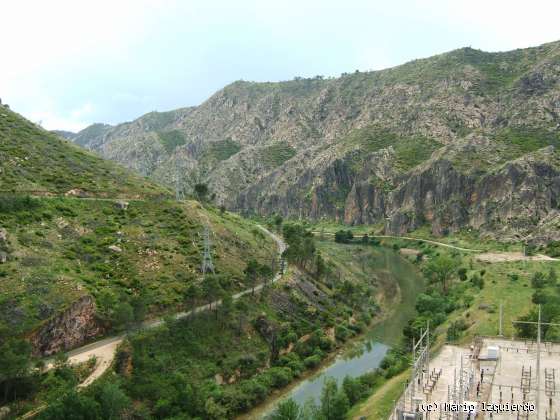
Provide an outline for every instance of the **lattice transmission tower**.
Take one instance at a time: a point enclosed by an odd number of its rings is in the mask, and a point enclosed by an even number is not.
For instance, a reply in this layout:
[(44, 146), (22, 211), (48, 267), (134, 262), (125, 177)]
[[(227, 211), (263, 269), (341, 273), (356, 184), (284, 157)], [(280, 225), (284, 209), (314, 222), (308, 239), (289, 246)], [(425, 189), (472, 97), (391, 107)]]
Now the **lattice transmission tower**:
[(211, 245), (210, 238), (209, 229), (208, 225), (205, 225), (203, 236), (204, 242), (204, 247), (202, 263), (201, 268), (201, 272), (205, 275), (210, 272), (213, 274), (215, 274), (214, 266), (212, 261), (211, 250)]

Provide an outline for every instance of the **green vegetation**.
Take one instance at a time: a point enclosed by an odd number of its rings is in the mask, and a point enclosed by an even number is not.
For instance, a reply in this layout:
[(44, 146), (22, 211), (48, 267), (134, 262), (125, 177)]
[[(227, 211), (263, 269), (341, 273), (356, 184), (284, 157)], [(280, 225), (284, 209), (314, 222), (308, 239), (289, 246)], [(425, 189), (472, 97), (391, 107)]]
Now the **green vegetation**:
[(347, 420), (351, 408), (362, 401), (369, 395), (406, 367), (410, 361), (397, 351), (391, 351), (382, 363), (381, 367), (373, 372), (369, 372), (355, 378), (346, 376), (340, 386), (333, 378), (327, 378), (323, 386), (320, 402), (317, 406), (313, 400), (307, 401), (302, 407), (291, 399), (287, 399), (279, 403), (277, 409), (269, 416), (270, 420), (297, 420), (301, 419), (318, 420)]
[(167, 153), (171, 153), (179, 146), (186, 144), (185, 134), (179, 130), (173, 130), (169, 131), (158, 132), (159, 138), (165, 149)]
[(143, 123), (146, 126), (151, 130), (156, 131), (162, 131), (175, 121), (177, 114), (178, 109), (173, 111), (161, 112), (154, 111), (147, 114), (142, 117)]
[(259, 149), (259, 152), (261, 159), (267, 167), (271, 168), (275, 168), (281, 165), (288, 160), (295, 156), (296, 150), (286, 143), (284, 142), (278, 142), (269, 146)]
[(113, 163), (104, 160), (66, 141), (61, 140), (58, 136), (42, 129), (13, 112), (3, 107), (0, 111), (0, 170), (1, 190), (5, 192), (18, 191), (64, 193), (70, 190), (80, 190), (87, 194), (95, 194), (112, 197), (141, 195), (146, 196), (168, 195), (167, 190), (129, 172)]
[[(498, 306), (503, 303), (505, 336), (535, 337), (535, 327), (520, 324), (515, 330), (509, 320), (525, 320), (535, 320), (537, 315), (536, 304), (542, 304), (544, 322), (560, 322), (560, 289), (557, 285), (560, 264), (555, 262), (511, 262), (490, 264), (477, 261), (472, 254), (423, 242), (400, 239), (382, 238), (381, 245), (398, 250), (402, 248), (417, 248), (421, 253), (417, 255), (410, 254), (409, 258), (420, 267), (431, 283), (424, 293), (418, 296), (416, 304), (418, 315), (404, 330), (405, 341), (403, 349), (409, 349), (413, 338), (417, 338), (429, 319), (436, 350), (445, 341), (462, 344), (470, 342), (475, 335), (496, 335), (498, 326)], [(385, 418), (402, 390), (402, 384), (406, 378), (402, 378), (390, 385), (383, 384), (374, 388), (372, 397), (351, 409), (352, 415), (366, 415), (369, 419)], [(478, 249), (490, 248), (508, 250), (521, 248), (521, 244), (496, 246), (492, 241), (481, 243), (473, 233), (466, 232), (453, 238), (443, 238), (464, 247)], [(556, 340), (560, 335), (555, 327), (545, 330), (546, 339)], [(407, 367), (405, 362), (395, 374)], [(384, 363), (395, 365), (390, 359)], [(361, 237), (352, 241), (361, 241)]]
[[(360, 145), (369, 153), (378, 151), (392, 146), (395, 153), (395, 165), (398, 170), (405, 172), (411, 169), (429, 158), (433, 152), (443, 145), (432, 139), (420, 136), (410, 137), (403, 137), (387, 129), (372, 125), (351, 131), (344, 142), (349, 146), (354, 145)], [(358, 158), (358, 162), (355, 162), (355, 166), (361, 167), (361, 159), (365, 156), (362, 153)]]
[[(236, 216), (211, 209), (207, 211), (194, 202), (180, 203), (168, 201), (132, 201), (125, 211), (111, 202), (61, 198), (31, 198), (4, 195), (0, 199), (0, 225), (7, 228), (9, 243), (4, 250), (17, 257), (0, 266), (3, 292), (0, 296), (0, 333), (20, 334), (31, 330), (58, 313), (79, 297), (90, 294), (96, 298), (99, 317), (119, 328), (136, 319), (131, 319), (130, 313), (154, 313), (176, 309), (183, 304), (184, 294), (189, 285), (199, 283), (203, 226), (201, 220), (208, 217), (213, 234), (214, 262), (219, 273), (228, 275), (234, 291), (243, 286), (245, 262), (254, 257), (260, 262), (268, 261), (275, 245), (259, 231), (253, 233), (254, 225)], [(27, 279), (22, 285), (21, 278)]]
[(348, 230), (340, 230), (335, 233), (335, 242), (340, 243), (349, 243), (352, 241), (353, 237), (352, 231)]
[(241, 150), (241, 146), (230, 138), (224, 140), (209, 142), (206, 150), (202, 154), (200, 158), (201, 161), (218, 162), (223, 161), (228, 159), (232, 156), (236, 154)]
[[(236, 301), (230, 301), (227, 289), (229, 278), (209, 276), (208, 283), (203, 282), (200, 290), (187, 293), (187, 298), (200, 304), (221, 297), (224, 303), (213, 309), (213, 313), (204, 313), (179, 321), (168, 320), (163, 328), (134, 333), (120, 351), (117, 361), (131, 356), (132, 373), (118, 370), (123, 363), (117, 363), (118, 380), (128, 398), (137, 402), (136, 409), (156, 417), (171, 417), (181, 415), (204, 418), (230, 418), (247, 410), (262, 401), (276, 389), (282, 388), (309, 369), (316, 368), (328, 354), (347, 340), (365, 330), (377, 312), (377, 307), (373, 299), (374, 289), (366, 283), (372, 280), (369, 266), (357, 278), (345, 269), (341, 278), (339, 270), (353, 259), (345, 251), (343, 257), (329, 256), (323, 260), (319, 253), (311, 235), (300, 226), (289, 224), (282, 226), (289, 246), (286, 256), (292, 263), (291, 281), (268, 286), (261, 292), (247, 295)], [(246, 283), (251, 285), (255, 276), (268, 277), (272, 275), (270, 268), (250, 260), (245, 269)], [(357, 323), (349, 323), (349, 317), (355, 319)]]
[[(251, 312), (256, 317), (258, 308), (248, 309), (230, 297), (236, 292), (271, 278), (270, 258), (276, 254), (276, 244), (251, 222), (230, 213), (191, 201), (178, 202), (167, 199), (167, 191), (75, 147), (44, 131), (7, 110), (1, 110), (0, 150), (2, 154), (0, 180), (14, 190), (40, 189), (42, 193), (33, 196), (7, 191), (0, 193), (0, 251), (3, 259), (0, 265), (1, 292), (0, 297), (0, 405), (9, 404), (15, 416), (46, 402), (49, 407), (39, 415), (43, 418), (63, 418), (83, 415), (88, 418), (115, 418), (122, 414), (122, 406), (130, 411), (129, 382), (119, 379), (76, 395), (75, 386), (84, 379), (66, 369), (32, 370), (31, 346), (21, 338), (33, 338), (45, 323), (52, 320), (82, 298), (92, 299), (96, 306), (95, 321), (108, 333), (130, 329), (146, 317), (181, 311), (218, 298), (224, 301), (219, 310), (212, 308), (215, 315), (193, 319), (192, 323), (200, 322), (201, 329), (195, 331), (201, 338), (210, 330), (208, 345), (214, 349), (220, 348), (214, 340), (224, 339), (224, 316), (235, 315), (235, 328), (231, 335), (239, 335), (239, 329), (250, 328), (257, 346), (250, 339), (242, 344), (248, 348), (267, 349), (267, 341), (260, 338), (245, 318)], [(217, 274), (203, 278), (200, 273), (203, 225), (210, 226), (213, 258)], [(280, 386), (292, 377), (280, 366), (269, 374), (275, 386)], [(70, 187), (88, 192), (89, 198), (68, 197), (60, 194)], [(220, 362), (215, 353), (207, 352), (207, 356), (220, 367)], [(144, 332), (131, 340), (135, 349)], [(44, 170), (61, 177), (54, 181)], [(200, 372), (209, 372), (203, 363)], [(119, 196), (126, 197), (126, 201), (113, 199)], [(318, 339), (324, 340), (324, 334), (317, 334)], [(248, 267), (257, 267), (254, 274)]]
[(552, 145), (559, 149), (560, 145), (560, 136), (557, 132), (525, 127), (521, 127), (517, 128), (510, 128), (502, 130), (495, 135), (495, 140), (508, 146), (509, 159), (515, 158), (527, 153), (532, 152), (547, 146)]

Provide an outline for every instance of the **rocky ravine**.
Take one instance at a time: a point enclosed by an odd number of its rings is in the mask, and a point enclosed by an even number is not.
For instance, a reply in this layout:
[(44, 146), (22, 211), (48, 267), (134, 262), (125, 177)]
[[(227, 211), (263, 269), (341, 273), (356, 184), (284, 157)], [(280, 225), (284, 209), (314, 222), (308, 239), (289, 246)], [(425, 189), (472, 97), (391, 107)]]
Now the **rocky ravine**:
[(470, 227), (495, 235), (545, 238), (558, 236), (558, 148), (560, 144), (560, 42), (527, 49), (493, 54), (466, 48), (381, 71), (346, 74), (334, 79), (312, 78), (276, 83), (237, 82), (224, 88), (199, 106), (162, 113), (150, 113), (134, 121), (114, 127), (96, 124), (75, 135), (74, 141), (157, 180), (173, 185), (177, 182), (189, 193), (196, 182), (208, 183), (219, 204), (247, 213), (279, 213), (289, 217), (328, 218), (350, 223), (383, 223), (388, 233), (400, 233), (431, 222), (434, 234)]

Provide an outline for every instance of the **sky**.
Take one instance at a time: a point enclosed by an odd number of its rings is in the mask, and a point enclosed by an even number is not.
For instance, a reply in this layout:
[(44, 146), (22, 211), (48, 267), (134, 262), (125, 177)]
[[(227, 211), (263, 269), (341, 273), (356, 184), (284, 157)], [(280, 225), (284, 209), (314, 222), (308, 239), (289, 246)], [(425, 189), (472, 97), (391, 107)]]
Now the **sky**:
[(14, 110), (49, 129), (79, 130), (94, 122), (114, 124), (132, 120), (148, 112), (198, 105), (224, 86), (236, 80), (263, 81), (289, 80), (295, 77), (337, 76), (344, 72), (378, 70), (416, 59), (468, 46), (487, 51), (502, 51), (539, 45), (560, 39), (560, 2), (556, 0), (509, 1), (497, 0), (275, 0), (114, 0), (108, 1), (62, 0), (2, 1), (0, 9), (0, 98)]

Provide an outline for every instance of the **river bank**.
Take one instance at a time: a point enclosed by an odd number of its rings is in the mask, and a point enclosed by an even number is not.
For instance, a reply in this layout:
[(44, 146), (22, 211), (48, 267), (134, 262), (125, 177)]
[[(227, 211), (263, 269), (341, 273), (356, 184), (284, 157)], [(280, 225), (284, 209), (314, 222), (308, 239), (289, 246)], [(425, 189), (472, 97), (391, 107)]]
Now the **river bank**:
[[(391, 311), (373, 325), (370, 330), (346, 344), (341, 350), (324, 360), (320, 368), (307, 374), (284, 389), (270, 396), (266, 401), (247, 413), (237, 418), (241, 420), (252, 420), (261, 419), (273, 411), (277, 404), (285, 398), (292, 398), (302, 405), (308, 398), (319, 399), (324, 380), (328, 377), (333, 377), (340, 383), (346, 375), (356, 377), (366, 372), (377, 368), (392, 345), (396, 344), (402, 335), (402, 329), (415, 313), (415, 303), (416, 297), (424, 288), (424, 280), (415, 266), (392, 250), (384, 248), (374, 248), (371, 254), (369, 263), (377, 267), (376, 274), (382, 284), (392, 284), (397, 286), (399, 302), (390, 304), (386, 301), (387, 307), (391, 307)], [(320, 246), (322, 252), (328, 253), (328, 243), (323, 242)]]

